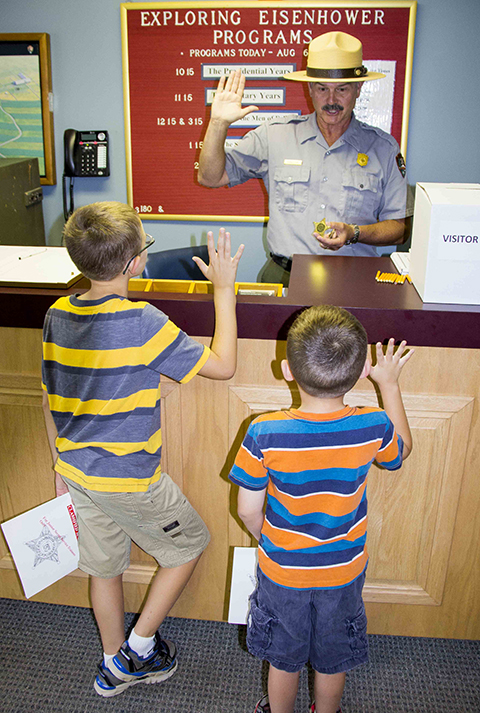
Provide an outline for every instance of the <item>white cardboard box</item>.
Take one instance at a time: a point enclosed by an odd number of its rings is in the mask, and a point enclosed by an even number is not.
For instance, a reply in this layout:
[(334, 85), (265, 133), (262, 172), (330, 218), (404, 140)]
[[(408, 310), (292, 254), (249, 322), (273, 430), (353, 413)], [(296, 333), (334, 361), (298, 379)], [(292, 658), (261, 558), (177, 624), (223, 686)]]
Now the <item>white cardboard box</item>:
[(480, 305), (480, 184), (465, 184), (417, 183), (416, 187), (415, 206), (410, 263), (410, 275), (417, 291), (424, 302)]

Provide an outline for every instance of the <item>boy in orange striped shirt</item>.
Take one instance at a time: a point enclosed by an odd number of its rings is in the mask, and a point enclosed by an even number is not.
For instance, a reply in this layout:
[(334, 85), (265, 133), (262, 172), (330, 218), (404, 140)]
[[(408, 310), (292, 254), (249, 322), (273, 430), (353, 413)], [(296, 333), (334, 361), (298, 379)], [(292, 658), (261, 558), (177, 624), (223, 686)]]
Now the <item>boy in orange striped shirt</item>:
[[(229, 477), (239, 487), (238, 514), (259, 544), (258, 585), (250, 600), (247, 641), (250, 652), (270, 663), (267, 695), (258, 702), (255, 713), (293, 713), (300, 671), (309, 660), (315, 671), (315, 700), (311, 710), (317, 713), (335, 713), (339, 708), (347, 671), (368, 660), (365, 611), (361, 595), (368, 561), (366, 547), (367, 511), (366, 489), (368, 472), (373, 461), (391, 471), (399, 468), (412, 449), (412, 440), (398, 382), (402, 368), (412, 355), (403, 341), (396, 351), (390, 338), (385, 355), (379, 342), (376, 346), (376, 365), (372, 366), (367, 353), (367, 334), (356, 318), (344, 309), (317, 305), (298, 315), (287, 337), (287, 360), (282, 361), (282, 372), (287, 381), (296, 381), (301, 398), (300, 409), (265, 414), (252, 421)], [(343, 398), (361, 377), (369, 376), (378, 384), (385, 409), (348, 407)]]

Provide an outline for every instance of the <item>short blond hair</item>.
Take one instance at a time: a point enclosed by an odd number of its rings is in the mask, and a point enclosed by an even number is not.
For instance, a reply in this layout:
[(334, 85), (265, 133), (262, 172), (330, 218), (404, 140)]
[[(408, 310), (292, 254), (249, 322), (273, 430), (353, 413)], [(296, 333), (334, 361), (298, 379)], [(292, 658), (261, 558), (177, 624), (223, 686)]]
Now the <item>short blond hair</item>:
[(124, 203), (104, 201), (90, 204), (75, 210), (68, 220), (63, 231), (64, 243), (73, 262), (86, 277), (98, 281), (106, 281), (111, 280), (121, 273), (127, 263), (142, 247), (143, 227), (140, 219), (134, 209)]

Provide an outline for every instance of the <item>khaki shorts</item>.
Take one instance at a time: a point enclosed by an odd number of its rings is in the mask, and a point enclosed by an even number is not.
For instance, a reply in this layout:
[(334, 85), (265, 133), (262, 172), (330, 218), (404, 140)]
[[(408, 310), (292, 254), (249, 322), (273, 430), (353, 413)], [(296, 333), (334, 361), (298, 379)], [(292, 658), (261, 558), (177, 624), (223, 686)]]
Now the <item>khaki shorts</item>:
[(167, 474), (163, 473), (159, 481), (151, 485), (146, 492), (122, 493), (87, 490), (80, 485), (64, 477), (74, 504), (79, 530), (79, 569), (91, 575), (103, 578), (113, 578), (124, 572), (129, 566), (132, 541), (148, 554), (155, 558), (160, 566), (170, 568), (183, 565), (200, 555), (211, 539), (206, 525), (178, 487)]

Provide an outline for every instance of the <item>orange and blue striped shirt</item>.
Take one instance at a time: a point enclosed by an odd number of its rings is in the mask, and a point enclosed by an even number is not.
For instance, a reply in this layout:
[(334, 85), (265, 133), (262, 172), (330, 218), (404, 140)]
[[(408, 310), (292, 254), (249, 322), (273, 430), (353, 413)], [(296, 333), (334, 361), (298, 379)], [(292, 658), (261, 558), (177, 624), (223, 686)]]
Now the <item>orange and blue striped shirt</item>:
[(386, 412), (378, 408), (355, 408), (346, 406), (341, 411), (327, 414), (311, 414), (292, 409), (288, 411), (264, 414), (251, 423), (229, 476), (232, 482), (243, 488), (266, 491), (266, 510), (259, 543), (259, 566), (263, 574), (280, 586), (297, 589), (336, 588), (346, 586), (364, 572), (368, 561), (366, 546), (367, 520), (367, 503), (366, 490), (368, 473), (373, 461), (389, 470), (401, 468), (403, 444)]
[(133, 302), (114, 294), (98, 300), (89, 301), (73, 296), (59, 298), (48, 310), (43, 329), (42, 385), (47, 394), (50, 408), (58, 433), (56, 441), (58, 456), (55, 468), (59, 473), (89, 489), (110, 492), (146, 491), (151, 483), (158, 481), (161, 475), (160, 374), (185, 383), (197, 373), (208, 359), (210, 351), (183, 332), (162, 312), (146, 302)]

